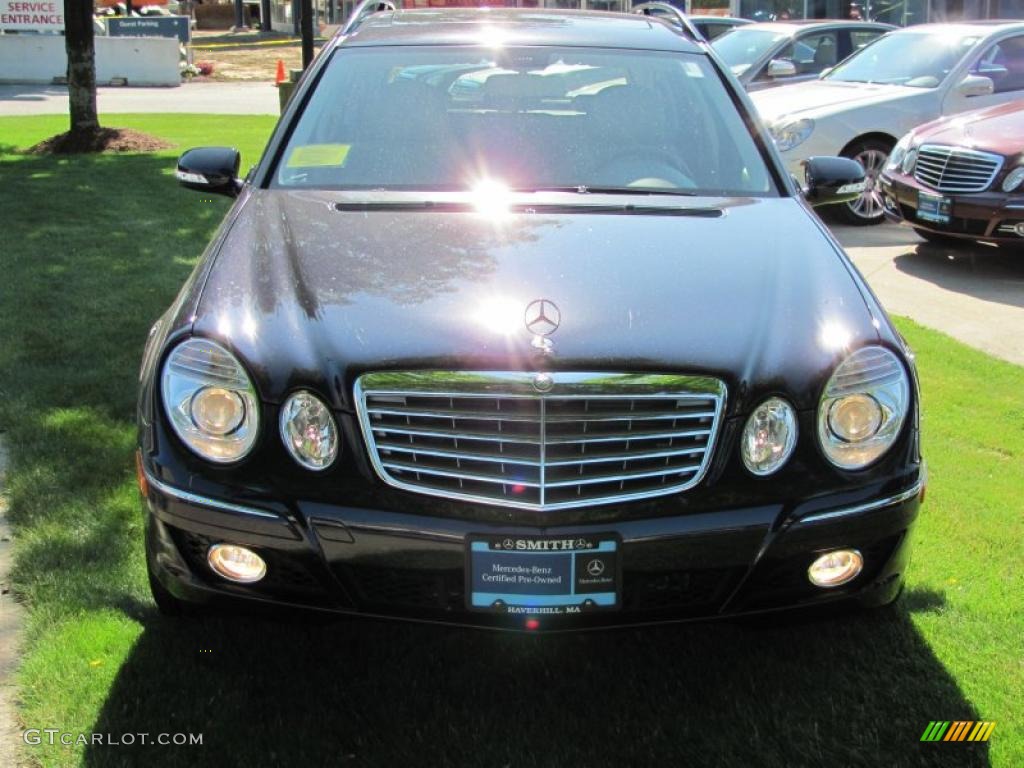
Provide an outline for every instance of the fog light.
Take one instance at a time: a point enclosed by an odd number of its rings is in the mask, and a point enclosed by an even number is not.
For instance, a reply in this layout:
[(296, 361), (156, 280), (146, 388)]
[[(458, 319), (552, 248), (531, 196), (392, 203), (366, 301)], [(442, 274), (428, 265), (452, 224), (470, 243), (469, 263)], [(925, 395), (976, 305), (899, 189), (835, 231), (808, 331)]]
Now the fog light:
[(838, 550), (824, 554), (817, 558), (808, 569), (808, 578), (814, 585), (825, 588), (836, 587), (847, 583), (857, 576), (861, 571), (863, 566), (863, 558), (860, 552), (856, 550)]
[(267, 569), (265, 561), (258, 555), (250, 549), (236, 545), (224, 544), (215, 544), (208, 550), (208, 563), (213, 570), (225, 579), (240, 583), (254, 583), (264, 578)]

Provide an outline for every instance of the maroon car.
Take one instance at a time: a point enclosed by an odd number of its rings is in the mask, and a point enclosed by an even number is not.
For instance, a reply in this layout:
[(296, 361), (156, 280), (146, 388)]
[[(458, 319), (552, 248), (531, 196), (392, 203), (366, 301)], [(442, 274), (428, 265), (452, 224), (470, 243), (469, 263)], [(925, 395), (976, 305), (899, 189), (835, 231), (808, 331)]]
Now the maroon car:
[(886, 217), (911, 226), (928, 241), (948, 243), (957, 238), (995, 243), (1024, 245), (1024, 101), (1016, 101), (985, 109), (943, 118), (923, 125), (902, 138), (891, 154), (881, 177)]

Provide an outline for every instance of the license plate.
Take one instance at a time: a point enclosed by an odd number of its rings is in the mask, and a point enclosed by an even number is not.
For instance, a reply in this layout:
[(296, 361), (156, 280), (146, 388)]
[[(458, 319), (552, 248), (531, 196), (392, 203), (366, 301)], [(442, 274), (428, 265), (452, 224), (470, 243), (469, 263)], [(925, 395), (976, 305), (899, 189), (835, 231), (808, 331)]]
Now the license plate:
[(616, 534), (568, 536), (508, 536), (472, 535), (467, 538), (467, 602), (469, 610), (511, 614), (568, 614), (617, 609), (620, 605), (620, 542)]
[(918, 201), (917, 218), (923, 220), (947, 225), (950, 221), (952, 208), (952, 202), (950, 198), (923, 192), (918, 192)]

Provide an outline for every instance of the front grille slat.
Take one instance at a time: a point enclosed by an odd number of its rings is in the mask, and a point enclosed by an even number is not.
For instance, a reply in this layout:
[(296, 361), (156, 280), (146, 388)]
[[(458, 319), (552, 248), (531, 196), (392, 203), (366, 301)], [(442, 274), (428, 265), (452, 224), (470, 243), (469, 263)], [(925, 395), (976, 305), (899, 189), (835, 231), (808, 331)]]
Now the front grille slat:
[(502, 433), (500, 439), (490, 434), (475, 432), (463, 432), (456, 429), (437, 429), (431, 430), (395, 427), (391, 426), (379, 426), (373, 425), (372, 430), (386, 434), (406, 435), (413, 437), (428, 437), (458, 439), (463, 440), (514, 443), (530, 445), (540, 445), (540, 437), (534, 438), (517, 436), (511, 433)]
[(510, 475), (503, 476), (442, 469), (421, 464), (412, 464), (403, 462), (385, 461), (381, 463), (385, 468), (417, 474), (435, 475), (441, 477), (478, 482), (504, 484), (517, 484), (527, 487), (540, 488), (540, 482), (520, 479)]
[(630, 480), (656, 477), (661, 478), (667, 474), (671, 475), (682, 474), (691, 474), (697, 472), (700, 468), (700, 464), (675, 468), (671, 471), (666, 473), (663, 469), (643, 472), (622, 472), (592, 477), (581, 478), (565, 481), (545, 481), (545, 488), (559, 488), (580, 485), (591, 485), (601, 483), (622, 483)]
[(620, 462), (638, 459), (664, 458), (679, 457), (687, 455), (699, 455), (704, 453), (704, 447), (690, 450), (656, 451), (649, 452), (637, 451), (625, 454), (617, 454), (605, 456), (590, 456), (564, 460), (546, 460), (545, 467), (555, 468), (565, 466), (577, 466), (581, 469), (587, 465), (605, 463)]
[(397, 409), (393, 408), (385, 409), (374, 408), (369, 410), (370, 416), (399, 416), (405, 418), (447, 419), (470, 419), (488, 421), (535, 422), (537, 418), (524, 415), (477, 412), (462, 412), (458, 411), (438, 412), (431, 412), (414, 409)]
[(961, 193), (981, 192), (989, 188), (1002, 166), (1004, 159), (1001, 155), (963, 148), (928, 144), (920, 146), (914, 169), (914, 177), (921, 183), (940, 192)]
[(710, 433), (710, 429), (673, 432), (658, 431), (654, 432), (623, 432), (611, 434), (596, 434), (584, 437), (553, 437), (546, 440), (548, 445), (562, 445), (609, 442), (621, 442), (638, 440), (665, 439), (692, 437), (707, 437)]
[(383, 454), (393, 452), (429, 456), (440, 458), (448, 458), (469, 461), (500, 463), (540, 467), (540, 461), (516, 457), (515, 455), (499, 452), (492, 454), (475, 453), (462, 450), (457, 451), (453, 450), (433, 449), (416, 446), (404, 445), (389, 443), (378, 443), (378, 449)]
[(545, 393), (533, 389), (534, 373), (442, 372), (388, 373), (362, 375), (356, 385), (356, 406), (372, 464), (384, 481), (399, 488), (431, 495), (538, 510), (633, 500), (682, 491), (699, 483), (707, 469), (726, 398), (724, 383), (710, 377), (603, 373), (549, 373), (555, 386)]

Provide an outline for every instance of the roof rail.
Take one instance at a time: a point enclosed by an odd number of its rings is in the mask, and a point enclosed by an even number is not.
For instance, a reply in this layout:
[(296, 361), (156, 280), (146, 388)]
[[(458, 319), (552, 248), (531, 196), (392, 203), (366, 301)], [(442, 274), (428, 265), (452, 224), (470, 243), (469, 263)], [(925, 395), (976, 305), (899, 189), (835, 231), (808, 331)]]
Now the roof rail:
[[(706, 42), (705, 38), (692, 23), (684, 12), (670, 3), (659, 0), (655, 0), (635, 5), (630, 12), (635, 14), (658, 17), (677, 29), (684, 35), (697, 42)], [(399, 10), (399, 0), (363, 0), (353, 11), (348, 20), (341, 30), (340, 35), (344, 36), (350, 34), (367, 18), (377, 12)]]
[(394, 11), (398, 10), (398, 0), (364, 0), (356, 6), (341, 31), (342, 36), (349, 34), (357, 28), (366, 18), (375, 13), (385, 11)]
[(645, 2), (634, 6), (631, 12), (635, 14), (658, 17), (663, 19), (669, 24), (677, 28), (686, 36), (697, 42), (707, 42), (683, 11), (667, 2), (655, 0), (651, 2)]

